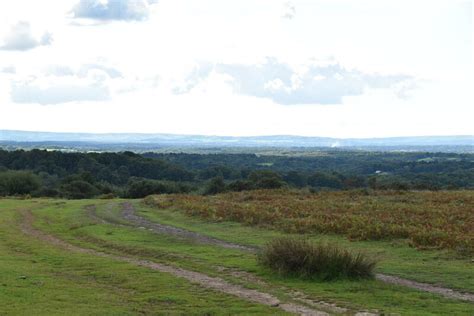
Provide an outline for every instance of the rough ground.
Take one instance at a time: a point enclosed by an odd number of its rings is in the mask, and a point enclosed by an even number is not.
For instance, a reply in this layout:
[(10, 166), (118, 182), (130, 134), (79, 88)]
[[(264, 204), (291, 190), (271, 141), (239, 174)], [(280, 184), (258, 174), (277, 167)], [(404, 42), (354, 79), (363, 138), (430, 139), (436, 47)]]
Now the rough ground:
[[(257, 251), (258, 249), (228, 242), (213, 238), (194, 232), (171, 226), (155, 223), (137, 215), (133, 206), (131, 203), (126, 202), (122, 204), (122, 218), (130, 223), (134, 226), (143, 227), (157, 233), (169, 234), (191, 239), (197, 242), (217, 245), (228, 248), (240, 249), (243, 250), (253, 252)], [(447, 298), (460, 300), (474, 302), (474, 294), (470, 293), (466, 293), (443, 287), (431, 284), (418, 282), (393, 276), (382, 274), (375, 274), (376, 279), (386, 283), (407, 287), (422, 291), (441, 295)]]
[(231, 295), (253, 302), (278, 308), (291, 313), (308, 316), (325, 316), (330, 314), (325, 312), (294, 303), (281, 302), (274, 296), (268, 293), (245, 288), (236, 284), (232, 284), (218, 277), (211, 277), (202, 273), (197, 272), (174, 267), (167, 265), (156, 263), (146, 260), (142, 260), (126, 256), (120, 256), (85, 248), (79, 247), (36, 229), (32, 225), (34, 221), (34, 217), (30, 211), (23, 211), (23, 221), (21, 225), (21, 230), (26, 234), (35, 238), (64, 249), (70, 251), (108, 258), (129, 263), (138, 266), (146, 267), (160, 272), (169, 273), (175, 276), (214, 290)]

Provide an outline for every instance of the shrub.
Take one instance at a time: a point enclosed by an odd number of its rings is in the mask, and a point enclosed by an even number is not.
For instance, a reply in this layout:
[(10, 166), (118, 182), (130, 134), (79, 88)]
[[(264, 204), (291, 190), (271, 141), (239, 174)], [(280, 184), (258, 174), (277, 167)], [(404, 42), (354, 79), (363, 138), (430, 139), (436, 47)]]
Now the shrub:
[(104, 193), (106, 194), (102, 194), (97, 197), (100, 199), (114, 199), (115, 197), (116, 196), (112, 193)]
[(228, 187), (229, 191), (234, 191), (238, 192), (251, 190), (254, 188), (253, 185), (250, 181), (242, 180), (237, 180), (230, 183), (229, 183)]
[(91, 198), (98, 194), (97, 188), (88, 182), (81, 180), (76, 180), (66, 183), (61, 186), (61, 195), (69, 199), (84, 199)]
[(308, 184), (311, 186), (315, 187), (319, 187), (335, 189), (341, 189), (343, 185), (341, 179), (342, 175), (335, 173), (328, 173), (316, 172), (308, 178)]
[(281, 188), (285, 186), (285, 182), (282, 180), (281, 175), (273, 171), (269, 170), (258, 170), (252, 172), (248, 177), (248, 179), (252, 184), (255, 189), (274, 189)]
[(143, 198), (149, 195), (156, 194), (186, 193), (190, 192), (193, 189), (188, 184), (168, 181), (164, 181), (144, 179), (136, 179), (130, 179), (128, 186), (126, 196), (130, 198)]
[(287, 237), (274, 239), (274, 240), (266, 244), (258, 256), (258, 260), (260, 264), (273, 270), (283, 275), (314, 279), (329, 280), (340, 278), (349, 278), (353, 279), (362, 278), (369, 278), (373, 276), (373, 270), (376, 264), (374, 260), (370, 259), (361, 253), (352, 253), (335, 245), (331, 244), (313, 243), (303, 238)]
[(220, 193), (225, 192), (226, 188), (226, 186), (223, 178), (218, 176), (219, 177), (212, 178), (208, 183), (205, 188), (204, 193), (206, 195), (212, 195)]
[(38, 190), (35, 191), (34, 194), (35, 197), (58, 197), (60, 194), (59, 190), (52, 188), (43, 187)]
[(0, 195), (21, 195), (30, 194), (41, 187), (40, 180), (35, 174), (27, 171), (15, 171), (11, 170), (11, 171), (0, 172)]
[(148, 195), (155, 194), (167, 193), (167, 189), (165, 185), (152, 180), (140, 180), (138, 181), (130, 181), (128, 188), (128, 196), (131, 198), (140, 198), (144, 197)]

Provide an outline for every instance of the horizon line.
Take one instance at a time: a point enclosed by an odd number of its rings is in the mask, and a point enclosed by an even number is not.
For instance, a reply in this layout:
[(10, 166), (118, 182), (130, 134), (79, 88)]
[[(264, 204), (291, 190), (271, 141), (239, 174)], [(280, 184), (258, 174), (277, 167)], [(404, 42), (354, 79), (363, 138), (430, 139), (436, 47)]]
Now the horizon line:
[(252, 135), (245, 136), (210, 134), (184, 134), (160, 132), (90, 132), (54, 131), (21, 130), (11, 129), (0, 129), (0, 132), (40, 133), (57, 134), (74, 134), (97, 135), (125, 135), (123, 134), (132, 135), (162, 135), (185, 136), (214, 137), (241, 138), (273, 137), (289, 137), (312, 138), (319, 138), (342, 139), (346, 140), (355, 139), (379, 139), (402, 138), (418, 138), (423, 137), (427, 138), (429, 137), (433, 138), (440, 137), (474, 137), (474, 134), (464, 134), (434, 135), (421, 135), (399, 136), (387, 136), (379, 137), (375, 136), (365, 137), (345, 137), (323, 136), (313, 136), (289, 134), (284, 134)]

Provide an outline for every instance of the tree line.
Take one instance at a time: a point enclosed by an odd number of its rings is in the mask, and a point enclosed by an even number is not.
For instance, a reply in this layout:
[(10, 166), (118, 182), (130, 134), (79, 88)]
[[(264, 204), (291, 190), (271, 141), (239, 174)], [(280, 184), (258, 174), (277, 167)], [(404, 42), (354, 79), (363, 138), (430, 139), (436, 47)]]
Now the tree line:
[(20, 150), (12, 151), (0, 150), (0, 196), (24, 195), (71, 198), (114, 197), (140, 198), (151, 194), (168, 193), (187, 193), (214, 194), (226, 191), (238, 191), (258, 189), (269, 189), (285, 187), (306, 188), (313, 190), (384, 189), (406, 190), (413, 189), (424, 190), (457, 189), (461, 188), (472, 189), (474, 185), (474, 154), (389, 153), (326, 151), (313, 156), (287, 156), (283, 155), (265, 156), (249, 154), (159, 154), (149, 153), (141, 155), (131, 152), (109, 153), (70, 153), (34, 149), (30, 151)]

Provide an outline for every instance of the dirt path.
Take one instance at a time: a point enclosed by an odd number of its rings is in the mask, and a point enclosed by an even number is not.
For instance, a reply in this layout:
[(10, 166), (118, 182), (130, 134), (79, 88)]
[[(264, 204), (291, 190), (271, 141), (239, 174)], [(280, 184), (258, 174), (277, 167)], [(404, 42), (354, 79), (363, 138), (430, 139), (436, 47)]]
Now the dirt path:
[(268, 293), (245, 288), (236, 284), (232, 284), (218, 277), (211, 277), (202, 273), (197, 272), (157, 263), (146, 260), (142, 260), (131, 257), (115, 255), (73, 245), (65, 241), (36, 229), (32, 226), (34, 218), (30, 211), (24, 211), (21, 226), (22, 232), (37, 239), (47, 243), (70, 251), (122, 261), (138, 266), (145, 267), (161, 272), (168, 273), (180, 278), (183, 278), (191, 282), (207, 288), (238, 297), (245, 300), (264, 305), (275, 307), (291, 313), (308, 316), (325, 316), (329, 315), (328, 313), (301, 305), (292, 303), (282, 303), (274, 296)]
[[(216, 239), (194, 232), (189, 231), (171, 226), (155, 223), (137, 215), (133, 206), (131, 203), (126, 202), (121, 205), (123, 205), (122, 218), (131, 223), (135, 226), (144, 227), (152, 231), (159, 233), (170, 234), (191, 239), (199, 242), (218, 245), (228, 248), (239, 249), (252, 252), (255, 252), (259, 249), (236, 244)], [(474, 294), (462, 292), (447, 288), (427, 283), (423, 283), (388, 275), (378, 273), (375, 276), (376, 279), (386, 283), (403, 286), (422, 291), (441, 295), (447, 298), (460, 300), (474, 302)]]
[[(290, 298), (291, 300), (301, 302), (308, 306), (328, 312), (338, 314), (346, 314), (350, 311), (346, 308), (335, 305), (318, 299), (314, 299), (301, 292), (282, 287), (280, 287)], [(103, 212), (104, 217), (98, 216), (96, 205), (89, 205), (85, 208), (87, 216), (96, 223), (105, 224), (110, 224), (122, 227), (142, 227), (133, 222), (125, 222), (113, 218), (112, 210), (114, 205), (112, 204), (108, 204)], [(263, 280), (248, 272), (244, 271), (227, 268), (220, 266), (215, 267), (218, 271), (245, 281), (263, 286), (267, 288), (271, 286)], [(379, 315), (371, 312), (365, 311), (354, 314), (358, 316), (374, 316)], [(244, 247), (240, 245), (236, 245), (236, 249), (247, 250), (254, 252), (258, 250), (257, 248)], [(170, 230), (168, 228), (175, 228), (173, 227), (167, 227), (166, 231), (161, 230), (164, 225), (157, 225), (161, 229), (155, 231), (151, 228), (148, 229), (160, 234)], [(203, 242), (209, 240), (209, 238), (199, 238)], [(133, 205), (127, 209), (133, 211)], [(191, 235), (187, 234), (185, 235), (188, 237)], [(178, 230), (181, 231), (188, 232), (183, 230)], [(218, 239), (212, 239), (213, 241)]]
[(237, 249), (254, 252), (258, 249), (251, 247), (228, 242), (183, 229), (171, 226), (161, 224), (149, 221), (142, 217), (136, 215), (134, 207), (131, 203), (126, 202), (122, 204), (123, 206), (122, 217), (127, 221), (137, 226), (146, 228), (155, 232), (187, 238), (201, 243), (217, 245), (226, 248)]
[(387, 275), (381, 274), (376, 274), (376, 279), (382, 281), (386, 283), (403, 286), (423, 291), (441, 295), (445, 297), (453, 299), (457, 299), (465, 301), (474, 302), (474, 294), (456, 291), (451, 289), (430, 284), (418, 282), (401, 278), (394, 276)]

